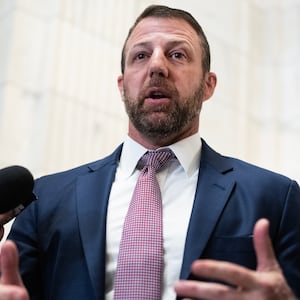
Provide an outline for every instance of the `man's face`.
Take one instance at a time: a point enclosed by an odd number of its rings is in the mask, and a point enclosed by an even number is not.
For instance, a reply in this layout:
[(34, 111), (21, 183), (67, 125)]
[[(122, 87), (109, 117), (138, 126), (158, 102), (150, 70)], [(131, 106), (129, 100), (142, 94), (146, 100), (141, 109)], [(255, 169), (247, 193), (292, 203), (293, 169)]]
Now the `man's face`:
[(125, 52), (125, 66), (124, 75), (119, 77), (118, 82), (120, 91), (130, 120), (129, 135), (135, 138), (139, 136), (152, 140), (158, 141), (160, 145), (170, 143), (197, 132), (199, 124), (199, 115), (203, 101), (206, 96), (206, 84), (202, 68), (202, 53), (199, 38), (191, 26), (183, 20), (178, 19), (154, 18), (150, 17), (141, 21), (133, 31), (127, 42)]

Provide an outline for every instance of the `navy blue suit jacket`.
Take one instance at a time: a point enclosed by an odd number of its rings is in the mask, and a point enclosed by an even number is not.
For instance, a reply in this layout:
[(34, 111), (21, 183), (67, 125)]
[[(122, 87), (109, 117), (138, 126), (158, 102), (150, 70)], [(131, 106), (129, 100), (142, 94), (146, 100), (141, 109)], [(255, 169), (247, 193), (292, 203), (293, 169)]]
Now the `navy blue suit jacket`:
[[(83, 300), (104, 299), (105, 289), (105, 265), (106, 213), (108, 200), (122, 146), (119, 146), (110, 156), (95, 162), (64, 172), (43, 177), (36, 181), (35, 192), (39, 199), (18, 216), (8, 237), (16, 242), (20, 252), (20, 267), (24, 282), (30, 293), (32, 300), (36, 299)], [(278, 259), (288, 282), (296, 294), (300, 297), (300, 190), (296, 182), (285, 177), (232, 158), (222, 156), (214, 151), (203, 141), (199, 175), (196, 193), (186, 239), (184, 256), (180, 278), (192, 278), (189, 265), (198, 258), (209, 258), (230, 261), (255, 269), (256, 261), (252, 240), (252, 233), (255, 222), (263, 217), (271, 221), (270, 233)], [(180, 218), (180, 211), (175, 217)]]

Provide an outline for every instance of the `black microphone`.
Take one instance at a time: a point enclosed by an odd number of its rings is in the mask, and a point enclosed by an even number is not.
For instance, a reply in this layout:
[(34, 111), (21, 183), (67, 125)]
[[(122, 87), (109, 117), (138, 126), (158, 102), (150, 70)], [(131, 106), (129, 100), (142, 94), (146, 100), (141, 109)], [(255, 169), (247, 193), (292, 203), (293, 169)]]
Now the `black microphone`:
[(33, 192), (34, 180), (32, 175), (29, 170), (21, 166), (13, 166), (7, 167), (0, 170), (0, 214), (2, 214), (14, 210), (15, 216), (21, 212), (25, 207), (29, 205), (33, 201), (37, 199)]

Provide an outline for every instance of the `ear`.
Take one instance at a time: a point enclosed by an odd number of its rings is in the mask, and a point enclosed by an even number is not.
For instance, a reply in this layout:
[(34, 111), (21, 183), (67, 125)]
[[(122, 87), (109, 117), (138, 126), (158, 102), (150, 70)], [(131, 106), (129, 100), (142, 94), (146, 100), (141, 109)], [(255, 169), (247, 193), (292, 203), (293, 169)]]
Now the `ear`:
[(119, 90), (122, 100), (124, 100), (124, 92), (123, 79), (123, 75), (119, 75), (117, 79), (118, 86)]
[(205, 85), (204, 90), (204, 94), (203, 101), (205, 101), (209, 99), (213, 94), (217, 83), (217, 77), (215, 73), (211, 72), (207, 72), (205, 75), (204, 82)]

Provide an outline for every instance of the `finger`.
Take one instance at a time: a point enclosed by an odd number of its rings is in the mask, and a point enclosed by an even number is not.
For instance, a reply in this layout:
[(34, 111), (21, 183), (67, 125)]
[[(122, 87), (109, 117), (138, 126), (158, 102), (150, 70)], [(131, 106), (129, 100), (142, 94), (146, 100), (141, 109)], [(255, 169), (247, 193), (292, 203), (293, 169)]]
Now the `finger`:
[(3, 300), (29, 300), (29, 298), (28, 294), (25, 289), (17, 286), (5, 285), (0, 285), (0, 299)]
[(181, 280), (176, 282), (174, 286), (175, 291), (178, 297), (186, 297), (183, 299), (199, 299), (203, 300), (216, 299), (235, 299), (238, 293), (238, 291), (228, 286), (216, 283), (211, 283), (198, 281), (186, 280)]
[(269, 221), (266, 219), (261, 219), (256, 222), (254, 229), (254, 246), (256, 254), (257, 260), (257, 271), (267, 271), (278, 270), (279, 266), (275, 256), (273, 248), (269, 234)]
[(2, 284), (23, 286), (23, 284), (19, 273), (19, 269), (18, 262), (19, 262), (18, 253), (16, 246), (12, 241), (7, 241), (2, 245), (1, 252), (0, 260), (1, 264), (1, 282)]
[(257, 281), (255, 276), (255, 272), (242, 266), (228, 262), (212, 260), (207, 259), (199, 260), (195, 261), (192, 265), (192, 273), (197, 276), (209, 279), (222, 281), (236, 287), (242, 287), (245, 289), (250, 289), (256, 286)]

